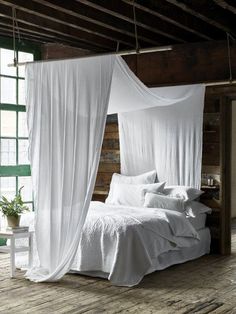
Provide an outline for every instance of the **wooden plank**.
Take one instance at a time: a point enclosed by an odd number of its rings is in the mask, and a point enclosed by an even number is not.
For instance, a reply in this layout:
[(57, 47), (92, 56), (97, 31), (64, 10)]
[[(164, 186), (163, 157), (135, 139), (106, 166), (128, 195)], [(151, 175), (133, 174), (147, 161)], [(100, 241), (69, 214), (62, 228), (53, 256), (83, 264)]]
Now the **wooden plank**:
[(209, 4), (209, 1), (205, 1), (199, 2), (197, 4), (192, 2), (184, 3), (180, 2), (177, 0), (165, 0), (168, 2), (180, 8), (184, 11), (217, 28), (222, 31), (227, 33), (227, 32), (233, 35), (236, 35), (235, 23), (233, 13), (232, 15), (228, 14), (227, 14), (226, 10), (222, 11), (216, 4), (212, 3)]
[(182, 10), (177, 8), (172, 5), (167, 3), (163, 3), (159, 1), (158, 3), (154, 2), (146, 2), (144, 6), (141, 0), (134, 2), (130, 0), (122, 0), (125, 2), (143, 11), (155, 16), (159, 19), (162, 19), (174, 25), (198, 36), (205, 39), (210, 40), (211, 36), (213, 39), (216, 35), (216, 30), (208, 24), (200, 21), (196, 17), (191, 17)]
[(231, 236), (230, 232), (231, 228), (231, 170), (231, 127), (232, 105), (230, 99), (222, 95), (221, 100), (221, 117), (220, 138), (221, 148), (220, 153), (221, 175), (221, 179), (222, 183), (220, 199), (221, 199), (222, 205), (220, 224), (221, 234), (221, 242), (220, 242), (222, 254), (230, 254), (231, 250)]
[[(12, 280), (7, 277), (6, 270), (9, 266), (9, 256), (6, 254), (0, 254), (0, 289), (1, 293), (0, 314), (27, 313), (49, 313), (53, 314), (100, 313), (112, 314), (119, 313), (140, 313), (145, 314), (149, 313), (166, 314), (179, 313), (177, 314), (197, 313), (201, 314), (212, 313), (216, 314), (233, 313), (236, 306), (236, 301), (234, 297), (236, 283), (235, 281), (236, 277), (232, 270), (236, 263), (236, 258), (234, 254), (230, 256), (208, 255), (196, 260), (171, 267), (165, 270), (156, 272), (146, 276), (138, 286), (134, 287), (119, 287), (113, 286), (106, 280), (71, 274), (64, 276), (59, 282), (51, 283), (41, 283), (37, 284), (24, 279), (23, 276), (24, 272), (17, 271), (17, 279)], [(235, 231), (233, 231), (233, 249), (234, 253), (236, 249), (236, 238)]]
[(202, 173), (217, 174), (219, 175), (220, 173), (220, 166), (204, 165), (202, 165)]
[(99, 172), (97, 175), (96, 182), (95, 184), (96, 188), (101, 188), (108, 189), (110, 185), (111, 179), (111, 178), (113, 174), (112, 172)]
[(65, 14), (56, 14), (52, 10), (46, 9), (42, 5), (22, 0), (11, 0), (7, 1), (5, 0), (1, 0), (0, 3), (5, 6), (14, 7), (17, 9), (17, 18), (27, 21), (30, 16), (34, 18), (39, 25), (46, 26), (52, 30), (64, 31), (65, 35), (68, 34), (68, 28), (70, 29), (69, 34), (77, 37), (77, 39), (86, 43), (106, 49), (116, 49), (116, 41), (108, 36), (97, 32), (97, 33), (89, 31), (86, 27), (82, 27), (78, 24), (70, 22), (71, 21), (77, 19), (72, 16), (65, 16)]
[(104, 139), (119, 139), (119, 134), (116, 132), (108, 132), (110, 133), (105, 133), (104, 135)]
[[(136, 23), (140, 30), (145, 29), (153, 33), (153, 38), (157, 38), (157, 41), (162, 42), (166, 42), (166, 40), (171, 39), (175, 42), (186, 42), (186, 38), (191, 41), (190, 36), (195, 36), (187, 32), (182, 30), (180, 35), (176, 27), (163, 21), (159, 19), (154, 18), (152, 15), (148, 15), (148, 17), (137, 10), (136, 13)], [(95, 0), (81, 0), (79, 1), (91, 7), (96, 9), (100, 12), (104, 12), (110, 15), (126, 21), (133, 24), (134, 23), (133, 12), (129, 5), (122, 3), (118, 0), (113, 0), (112, 2), (108, 0), (103, 0), (100, 4)]]
[(119, 150), (119, 139), (104, 139), (103, 142), (102, 149), (112, 149)]
[(117, 132), (118, 134), (118, 123), (108, 123), (107, 125), (106, 123), (105, 132), (105, 133), (109, 132), (107, 133), (114, 132), (112, 133)]
[(113, 173), (115, 172), (119, 173), (120, 171), (120, 164), (118, 163), (100, 163), (99, 166), (98, 172), (109, 172)]
[(101, 153), (100, 160), (100, 162), (107, 163), (120, 163), (120, 152), (119, 150), (109, 149), (103, 149)]
[[(151, 87), (185, 84), (190, 84), (206, 82), (212, 82), (228, 80), (229, 78), (227, 51), (226, 49), (227, 45), (226, 41), (217, 41), (215, 42), (203, 42), (205, 43), (175, 45), (173, 50), (160, 53), (155, 53), (142, 54), (135, 56), (123, 57), (132, 69), (136, 61), (136, 74), (143, 83)], [(231, 47), (232, 63), (232, 68), (233, 78), (236, 78), (236, 44), (232, 43)]]
[[(96, 29), (96, 31), (106, 32), (110, 32), (110, 35), (113, 35), (115, 39), (121, 43), (124, 36), (129, 37), (129, 41), (128, 46), (133, 46), (135, 36), (132, 25), (120, 19), (113, 17), (109, 16), (103, 12), (100, 12), (100, 14), (97, 14), (97, 10), (84, 4), (80, 2), (76, 2), (72, 3), (61, 0), (46, 1), (44, 0), (32, 0), (35, 2), (41, 3), (47, 7), (52, 8), (56, 10), (76, 17), (82, 20), (87, 22), (88, 29)], [(154, 40), (148, 32), (143, 32), (142, 29), (138, 36), (140, 41), (146, 43), (157, 45), (159, 43)], [(121, 40), (118, 39), (121, 38)]]

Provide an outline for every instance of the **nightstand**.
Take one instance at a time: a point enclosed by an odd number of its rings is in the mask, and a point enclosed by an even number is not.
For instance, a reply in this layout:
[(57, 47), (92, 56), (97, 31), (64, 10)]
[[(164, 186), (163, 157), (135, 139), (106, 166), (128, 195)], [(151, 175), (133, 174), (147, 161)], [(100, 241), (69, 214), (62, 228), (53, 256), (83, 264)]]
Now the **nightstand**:
[[(10, 245), (2, 246), (0, 246), (0, 253), (10, 253), (10, 277), (13, 278), (15, 274), (15, 254), (18, 252), (29, 252), (29, 268), (32, 264), (33, 256), (33, 233), (32, 231), (24, 232), (15, 232), (4, 230), (0, 230), (0, 238), (5, 238), (10, 240)], [(15, 244), (16, 239), (21, 239), (23, 238), (27, 238), (29, 239), (28, 246), (16, 246), (16, 242)]]

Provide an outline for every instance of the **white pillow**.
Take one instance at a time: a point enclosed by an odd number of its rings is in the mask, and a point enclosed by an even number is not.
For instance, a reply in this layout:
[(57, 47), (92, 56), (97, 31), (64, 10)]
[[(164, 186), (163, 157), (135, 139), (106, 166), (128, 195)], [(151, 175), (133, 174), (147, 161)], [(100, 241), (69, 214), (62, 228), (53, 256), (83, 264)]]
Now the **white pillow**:
[(107, 197), (106, 202), (107, 204), (116, 205), (124, 205), (138, 207), (143, 207), (145, 198), (145, 194), (148, 192), (155, 193), (162, 192), (165, 184), (165, 182), (160, 182), (162, 183), (146, 184), (142, 185), (115, 183), (113, 185), (113, 197), (108, 199)]
[(206, 213), (210, 214), (212, 211), (212, 209), (201, 203), (196, 201), (187, 201), (185, 207), (185, 212), (187, 216), (191, 217), (195, 217), (200, 214)]
[(165, 195), (149, 193), (147, 193), (146, 192), (145, 197), (144, 207), (159, 208), (165, 209), (178, 211), (179, 212), (183, 212), (185, 211), (185, 207), (184, 200), (179, 198), (171, 197)]
[(111, 180), (109, 193), (107, 198), (105, 201), (106, 203), (110, 203), (113, 198), (113, 184), (117, 183), (134, 184), (150, 184), (155, 182), (156, 178), (157, 175), (156, 170), (155, 170), (135, 176), (127, 176), (116, 173), (113, 174)]
[(186, 201), (191, 201), (197, 198), (202, 194), (204, 193), (204, 192), (198, 189), (187, 186), (166, 186), (164, 189), (163, 193), (168, 196), (170, 197), (174, 197), (182, 199)]

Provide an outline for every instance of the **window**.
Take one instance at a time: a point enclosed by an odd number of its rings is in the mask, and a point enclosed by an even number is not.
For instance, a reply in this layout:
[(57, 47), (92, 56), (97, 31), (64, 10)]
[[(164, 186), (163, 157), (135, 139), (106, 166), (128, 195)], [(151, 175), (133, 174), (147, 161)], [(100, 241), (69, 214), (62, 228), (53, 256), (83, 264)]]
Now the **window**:
[[(4, 195), (9, 198), (14, 197), (20, 187), (23, 186), (22, 195), (23, 200), (33, 211), (33, 201), (31, 175), (28, 157), (28, 136), (25, 101), (25, 72), (24, 66), (17, 67), (9, 67), (8, 64), (13, 63), (14, 56), (14, 52), (11, 48), (10, 50), (11, 40), (9, 42), (3, 41), (0, 37), (0, 196)], [(24, 46), (17, 48), (16, 54), (18, 62), (32, 61), (39, 58), (38, 51), (36, 46), (30, 46), (24, 43)]]

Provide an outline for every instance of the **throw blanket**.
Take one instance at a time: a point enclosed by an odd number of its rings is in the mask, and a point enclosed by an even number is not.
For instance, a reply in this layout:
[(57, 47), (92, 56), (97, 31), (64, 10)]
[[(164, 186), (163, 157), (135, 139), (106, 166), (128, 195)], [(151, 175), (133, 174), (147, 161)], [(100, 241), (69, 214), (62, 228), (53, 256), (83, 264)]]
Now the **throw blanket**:
[(183, 213), (163, 209), (132, 207), (118, 206), (110, 205), (99, 202), (91, 202), (87, 218), (86, 219), (77, 253), (72, 266), (73, 271), (87, 272), (91, 273), (94, 272), (101, 273), (110, 280), (112, 284), (123, 286), (132, 286), (138, 284), (151, 267), (154, 260), (162, 253), (172, 250), (177, 250), (183, 247), (190, 247), (198, 242), (198, 234)]

